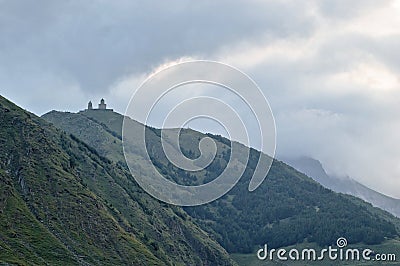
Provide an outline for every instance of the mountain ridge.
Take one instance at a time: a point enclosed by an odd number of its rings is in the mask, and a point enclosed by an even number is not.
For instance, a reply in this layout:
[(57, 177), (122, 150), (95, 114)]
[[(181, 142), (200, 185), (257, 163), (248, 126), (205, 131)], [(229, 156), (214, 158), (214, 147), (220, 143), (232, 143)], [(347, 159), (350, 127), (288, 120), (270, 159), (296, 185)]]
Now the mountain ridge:
[(189, 217), (179, 208), (161, 203), (146, 194), (135, 183), (126, 169), (103, 156), (90, 146), (74, 136), (56, 128), (45, 120), (23, 110), (4, 98), (0, 96), (0, 119), (2, 126), (0, 133), (1, 154), (0, 159), (0, 262), (24, 265), (179, 265), (236, 265), (224, 249), (191, 221)]
[[(390, 215), (363, 203), (359, 200), (342, 196), (324, 188), (308, 177), (281, 162), (275, 160), (271, 168), (270, 174), (261, 186), (252, 193), (247, 190), (247, 185), (259, 154), (256, 150), (250, 149), (250, 163), (247, 168), (244, 176), (232, 190), (222, 198), (203, 206), (184, 208), (197, 224), (210, 234), (226, 249), (230, 252), (253, 252), (257, 245), (264, 244), (269, 238), (270, 246), (276, 247), (309, 241), (324, 245), (330, 244), (342, 235), (347, 234), (350, 242), (379, 243), (387, 237), (391, 238), (398, 234), (393, 223), (399, 221)], [(123, 115), (114, 113), (88, 112), (82, 112), (75, 114), (69, 113), (53, 112), (42, 116), (48, 121), (76, 136), (91, 145), (95, 145), (99, 151), (104, 148), (104, 155), (111, 160), (117, 161), (121, 157), (122, 151), (118, 138), (113, 137), (108, 131), (106, 135), (98, 134), (96, 126), (106, 127), (120, 137), (121, 133)], [(202, 172), (188, 175), (171, 165), (160, 150), (159, 129), (150, 129), (154, 133), (149, 132), (150, 155), (159, 171), (175, 182), (194, 185), (212, 180), (225, 165), (229, 154), (227, 147), (230, 141), (222, 137), (183, 129), (181, 133), (182, 152), (189, 157), (199, 155), (198, 144), (201, 137), (208, 136), (215, 140), (219, 149), (215, 162), (211, 163), (210, 167)], [(77, 123), (76, 120), (85, 119), (86, 115), (91, 122), (97, 121), (98, 125), (90, 128), (87, 123)], [(139, 174), (145, 174), (143, 168)], [(106, 149), (111, 144), (112, 149)]]
[(349, 177), (336, 177), (327, 174), (321, 163), (317, 160), (309, 157), (304, 156), (297, 158), (287, 158), (282, 160), (295, 167), (295, 168), (309, 176), (327, 188), (331, 189), (336, 192), (352, 195), (362, 199), (376, 206), (389, 212), (398, 217), (400, 217), (400, 199), (393, 198), (378, 192), (360, 183)]

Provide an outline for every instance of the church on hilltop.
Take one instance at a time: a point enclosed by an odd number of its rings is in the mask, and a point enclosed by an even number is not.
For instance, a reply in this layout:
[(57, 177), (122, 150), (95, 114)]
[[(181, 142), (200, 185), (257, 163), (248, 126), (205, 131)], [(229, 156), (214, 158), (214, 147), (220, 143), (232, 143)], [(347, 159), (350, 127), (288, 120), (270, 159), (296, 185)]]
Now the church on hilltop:
[(104, 99), (103, 100), (103, 97), (98, 105), (98, 109), (94, 109), (93, 106), (92, 102), (90, 101), (89, 100), (88, 107), (86, 110), (98, 110), (109, 111), (113, 111), (113, 109), (107, 109), (107, 106)]

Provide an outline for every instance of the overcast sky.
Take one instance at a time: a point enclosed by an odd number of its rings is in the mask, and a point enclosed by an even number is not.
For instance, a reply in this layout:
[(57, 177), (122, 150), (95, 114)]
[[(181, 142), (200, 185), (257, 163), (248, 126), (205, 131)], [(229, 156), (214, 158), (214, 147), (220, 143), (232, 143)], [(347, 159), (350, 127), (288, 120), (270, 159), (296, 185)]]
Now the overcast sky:
[(400, 1), (339, 0), (303, 1), (290, 0), (274, 1), (249, 0), (235, 1), (178, 1), (17, 1), (0, 0), (0, 94), (39, 116), (50, 110), (78, 111), (85, 108), (89, 99), (96, 104), (103, 96), (112, 108), (123, 113), (132, 93), (148, 74), (166, 64), (186, 59), (206, 59), (222, 61), (243, 70), (255, 80), (268, 98), (276, 120), (277, 130), (277, 155), (282, 156), (307, 155), (319, 159), (330, 173), (349, 176), (378, 191), (400, 198)]

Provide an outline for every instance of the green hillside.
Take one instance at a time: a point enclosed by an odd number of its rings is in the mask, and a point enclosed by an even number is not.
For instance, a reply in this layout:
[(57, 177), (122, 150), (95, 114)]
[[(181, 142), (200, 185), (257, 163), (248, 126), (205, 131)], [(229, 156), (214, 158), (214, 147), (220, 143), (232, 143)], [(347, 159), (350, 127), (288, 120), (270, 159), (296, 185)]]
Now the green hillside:
[[(184, 208), (197, 224), (211, 234), (229, 253), (250, 253), (255, 251), (259, 245), (267, 243), (272, 247), (287, 246), (309, 242), (323, 246), (333, 244), (338, 237), (346, 237), (350, 243), (380, 244), (387, 239), (392, 239), (399, 235), (397, 218), (358, 199), (332, 192), (284, 163), (275, 160), (266, 180), (257, 190), (251, 192), (247, 190), (249, 181), (259, 155), (258, 151), (251, 149), (250, 153), (251, 157), (243, 177), (229, 193), (220, 199), (203, 206)], [(77, 114), (71, 113), (51, 112), (43, 116), (48, 121), (74, 135), (89, 145), (96, 148), (98, 152), (114, 162), (124, 165), (121, 141), (121, 128), (123, 116), (117, 113), (94, 110), (81, 112)], [(230, 141), (219, 136), (207, 135), (216, 141), (218, 150), (216, 158), (206, 169), (194, 174), (187, 174), (169, 163), (162, 151), (158, 129), (148, 128), (148, 144), (151, 157), (154, 163), (165, 177), (184, 184), (200, 184), (212, 180), (224, 169), (230, 154)], [(195, 158), (199, 155), (198, 142), (206, 135), (189, 129), (181, 130), (181, 150), (189, 157)], [(136, 174), (146, 175), (146, 169), (141, 169), (138, 162)], [(137, 122), (130, 120), (133, 126), (141, 126)], [(136, 154), (139, 163), (142, 155)], [(134, 153), (134, 142), (131, 147)], [(242, 145), (241, 149), (248, 149)]]
[(0, 264), (5, 263), (20, 265), (230, 265), (234, 264), (224, 249), (192, 222), (190, 217), (179, 208), (168, 206), (153, 199), (138, 187), (124, 167), (102, 156), (94, 149), (75, 137), (56, 128), (40, 118), (19, 108), (4, 98), (0, 96), (0, 148)]

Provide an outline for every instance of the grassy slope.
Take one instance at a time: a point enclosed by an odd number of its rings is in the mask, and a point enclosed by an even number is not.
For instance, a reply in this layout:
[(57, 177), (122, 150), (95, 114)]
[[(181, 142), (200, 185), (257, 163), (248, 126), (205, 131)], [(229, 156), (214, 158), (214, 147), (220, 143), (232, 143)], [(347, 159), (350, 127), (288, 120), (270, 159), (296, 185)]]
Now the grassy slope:
[(46, 262), (55, 265), (72, 265), (78, 262), (71, 252), (55, 237), (50, 233), (48, 229), (35, 218), (30, 212), (28, 207), (15, 190), (10, 180), (10, 177), (2, 170), (0, 170), (0, 232), (2, 232), (0, 239), (0, 261), (21, 265), (27, 264), (32, 265), (44, 264)]
[[(377, 229), (381, 226), (393, 226), (393, 222), (399, 222), (394, 217), (367, 204), (359, 204), (361, 201), (339, 195), (320, 186), (309, 178), (280, 162), (275, 161), (268, 177), (261, 187), (251, 194), (247, 190), (248, 179), (244, 178), (228, 195), (213, 203), (199, 207), (187, 209), (199, 225), (213, 235), (227, 249), (233, 251), (240, 245), (249, 252), (254, 249), (255, 238), (260, 245), (270, 237), (278, 238), (280, 233), (284, 238), (274, 244), (278, 245), (309, 237), (317, 237), (323, 234), (330, 242), (342, 234), (345, 226), (353, 230), (360, 229), (358, 233), (367, 237), (368, 232), (363, 232), (363, 224), (372, 225), (365, 229), (372, 230)], [(104, 155), (117, 162), (121, 157), (122, 149), (117, 147), (121, 141), (117, 138), (121, 135), (122, 115), (110, 112), (93, 111), (76, 114), (69, 114), (53, 112), (43, 116), (48, 120), (79, 137), (90, 145), (96, 145), (99, 151), (104, 150)], [(193, 151), (195, 155), (198, 151), (198, 140), (205, 135), (189, 130), (184, 130), (181, 139), (184, 149)], [(169, 166), (167, 161), (162, 157), (160, 147), (154, 147), (154, 155), (164, 171), (174, 180), (181, 181), (179, 173)], [(216, 138), (219, 152), (227, 152), (227, 139)], [(294, 237), (290, 234), (293, 229), (298, 228), (301, 221), (300, 235)], [(100, 129), (106, 133), (93, 137), (92, 131)], [(198, 180), (203, 180), (210, 172), (197, 175)], [(317, 225), (321, 231), (316, 235), (310, 235)], [(95, 123), (96, 127), (85, 127), (89, 122)], [(156, 143), (156, 136), (151, 136), (151, 140)], [(83, 119), (81, 124), (74, 122)], [(111, 149), (106, 148), (113, 143), (118, 145), (111, 145)], [(219, 157), (223, 165), (223, 156)], [(82, 122), (86, 116), (87, 122)], [(157, 135), (156, 129), (153, 134)]]
[[(11, 215), (19, 215), (30, 219), (9, 220), (10, 227), (19, 227), (24, 230), (18, 231), (14, 241), (5, 238), (3, 244), (8, 247), (9, 253), (0, 253), (0, 261), (8, 261), (14, 258), (24, 258), (23, 262), (29, 264), (38, 261), (42, 260), (47, 262), (57, 258), (53, 253), (53, 249), (45, 243), (54, 243), (55, 250), (64, 250), (61, 256), (65, 263), (60, 260), (60, 264), (76, 265), (76, 259), (81, 264), (89, 263), (95, 265), (134, 264), (148, 263), (153, 264), (162, 264), (145, 245), (139, 242), (134, 235), (126, 231), (117, 223), (103, 200), (90, 191), (82, 182), (82, 177), (76, 172), (77, 168), (103, 167), (100, 163), (89, 165), (85, 161), (77, 162), (72, 166), (71, 158), (62, 146), (67, 145), (71, 146), (74, 142), (64, 133), (48, 125), (40, 119), (20, 109), (4, 98), (0, 98), (0, 119), (2, 125), (0, 139), (2, 150), (0, 155), (1, 169), (3, 170), (2, 181), (8, 184), (9, 189), (7, 193), (9, 197), (4, 199), (6, 209), (11, 208), (16, 213), (5, 213), (2, 221), (9, 219)], [(80, 154), (88, 160), (99, 160), (97, 156), (83, 149)], [(34, 238), (38, 235), (39, 229), (45, 231), (40, 242)], [(1, 235), (6, 235), (10, 233), (9, 228), (3, 226)], [(30, 249), (26, 247), (32, 247), (36, 255), (32, 257)], [(42, 225), (36, 227), (32, 226), (39, 223)], [(19, 242), (24, 246), (18, 246)], [(10, 206), (13, 203), (17, 205)]]
[(2, 190), (0, 201), (1, 217), (0, 246), (4, 252), (0, 252), (0, 262), (42, 265), (44, 261), (53, 265), (59, 264), (64, 265), (88, 264), (93, 265), (164, 265), (168, 264), (225, 265), (233, 264), (224, 250), (191, 222), (184, 220), (188, 218), (178, 210), (164, 206), (140, 192), (135, 184), (128, 180), (130, 175), (123, 169), (114, 164), (80, 141), (57, 129), (31, 114), (23, 111), (4, 98), (0, 98), (0, 118), (2, 126), (0, 133), (1, 152), (0, 157), (0, 167)]
[[(100, 153), (117, 162), (110, 167), (109, 171), (119, 173), (117, 178), (111, 182), (103, 179), (87, 179), (87, 185), (99, 195), (106, 199), (109, 205), (118, 209), (120, 219), (131, 225), (142, 241), (151, 244), (158, 256), (165, 257), (167, 253), (175, 262), (184, 261), (195, 265), (210, 262), (214, 264), (232, 263), (225, 251), (203, 231), (196, 226), (188, 215), (179, 208), (161, 203), (155, 200), (141, 189), (137, 185), (130, 175), (124, 168), (124, 164), (120, 163), (123, 158), (121, 141), (119, 137), (122, 133), (112, 131), (103, 124), (95, 122), (94, 117), (86, 117), (87, 112), (78, 114), (51, 112), (43, 117), (83, 140), (91, 146), (96, 148)], [(96, 111), (91, 111), (90, 115), (101, 117), (109, 124), (116, 128), (121, 127), (122, 120), (112, 112)], [(75, 124), (81, 125), (76, 132), (73, 128)]]

